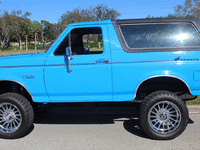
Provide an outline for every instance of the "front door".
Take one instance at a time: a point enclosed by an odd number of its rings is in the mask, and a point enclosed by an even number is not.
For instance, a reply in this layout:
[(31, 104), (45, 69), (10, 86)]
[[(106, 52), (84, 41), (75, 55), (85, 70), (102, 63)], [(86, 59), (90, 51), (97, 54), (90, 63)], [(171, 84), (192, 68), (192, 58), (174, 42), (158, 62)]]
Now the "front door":
[(56, 48), (54, 53), (49, 55), (47, 58), (44, 71), (44, 75), (46, 87), (47, 92), (51, 102), (89, 102), (108, 101), (112, 101), (112, 92), (111, 67), (110, 60), (111, 62), (109, 42), (108, 44), (109, 39), (108, 38), (107, 25), (101, 25), (99, 26), (89, 27), (85, 26), (71, 29), (71, 42), (72, 56), (73, 58), (70, 62), (72, 72), (68, 72), (68, 66), (67, 59), (65, 55), (65, 50), (69, 45), (69, 40), (67, 36), (63, 39), (59, 46)]

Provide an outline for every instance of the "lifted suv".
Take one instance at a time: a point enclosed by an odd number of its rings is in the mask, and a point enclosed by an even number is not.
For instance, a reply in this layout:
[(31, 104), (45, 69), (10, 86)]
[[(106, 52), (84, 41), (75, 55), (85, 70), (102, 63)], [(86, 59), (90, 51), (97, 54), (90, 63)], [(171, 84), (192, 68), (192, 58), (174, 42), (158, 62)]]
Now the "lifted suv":
[(24, 135), (33, 122), (34, 114), (34, 107), (36, 103), (58, 103), (81, 102), (108, 102), (137, 101), (141, 102), (140, 113), (140, 126), (145, 133), (152, 138), (157, 139), (173, 139), (182, 133), (188, 124), (188, 111), (184, 101), (194, 99), (200, 94), (200, 38), (199, 34), (200, 24), (199, 20), (187, 19), (148, 19), (146, 20), (122, 20), (112, 21), (108, 20), (104, 21), (77, 23), (68, 25), (66, 30), (62, 33), (45, 53), (18, 55), (9, 56), (0, 58), (0, 137), (5, 138), (18, 138)]

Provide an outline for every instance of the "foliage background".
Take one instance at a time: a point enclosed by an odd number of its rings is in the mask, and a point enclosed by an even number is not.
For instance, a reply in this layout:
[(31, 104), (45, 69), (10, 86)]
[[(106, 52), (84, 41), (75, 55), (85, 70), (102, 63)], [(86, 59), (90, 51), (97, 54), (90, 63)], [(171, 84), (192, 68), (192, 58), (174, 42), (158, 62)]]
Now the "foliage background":
[[(43, 45), (43, 48), (45, 48), (52, 43), (61, 32), (65, 29), (68, 24), (77, 22), (94, 21), (104, 20), (109, 19), (113, 20), (117, 19), (120, 15), (120, 13), (116, 10), (109, 8), (102, 4), (94, 7), (90, 6), (89, 9), (87, 9), (77, 8), (71, 11), (68, 11), (60, 17), (59, 22), (55, 24), (53, 24), (47, 21), (43, 20), (40, 21), (42, 22), (32, 21), (30, 19), (31, 13), (27, 12), (23, 14), (22, 11), (13, 11), (10, 13), (7, 11), (5, 9), (0, 17), (0, 35), (1, 49), (2, 51), (7, 50), (11, 50), (15, 49), (24, 50), (23, 45), (27, 44), (26, 49), (40, 49), (39, 45)], [(18, 47), (15, 46), (10, 43), (16, 42), (19, 43)], [(31, 45), (33, 45), (34, 43), (35, 47)]]
[[(30, 21), (31, 12), (27, 12), (23, 13), (21, 10), (9, 12), (5, 10), (1, 10), (0, 21), (0, 41), (2, 51), (7, 50), (13, 50), (17, 49), (22, 50), (24, 45), (29, 44), (26, 49), (40, 49), (39, 45), (42, 45), (44, 49), (53, 42), (60, 33), (65, 29), (68, 24), (77, 22), (94, 21), (104, 20), (109, 19), (113, 20), (117, 19), (122, 15), (118, 11), (107, 6), (103, 4), (99, 4), (95, 6), (90, 6), (86, 9), (80, 8), (76, 8), (71, 11), (68, 11), (60, 16), (58, 23), (51, 23), (45, 20), (41, 20), (40, 22), (36, 21)], [(183, 5), (178, 5), (174, 7), (174, 12), (172, 12), (166, 16), (151, 17), (150, 15), (145, 18), (200, 18), (200, 0), (185, 0)], [(17, 42), (18, 44), (13, 45), (12, 42)]]

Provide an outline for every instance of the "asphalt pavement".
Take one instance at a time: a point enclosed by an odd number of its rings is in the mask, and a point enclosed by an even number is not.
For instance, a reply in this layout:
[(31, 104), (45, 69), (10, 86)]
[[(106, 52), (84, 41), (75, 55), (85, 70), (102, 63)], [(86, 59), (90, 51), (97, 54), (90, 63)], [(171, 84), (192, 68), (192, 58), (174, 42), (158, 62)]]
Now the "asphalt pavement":
[[(88, 107), (84, 108), (80, 107), (64, 108), (58, 107), (53, 108), (49, 113), (36, 113), (34, 123), (31, 128), (27, 135), (19, 139), (12, 140), (8, 140), (0, 139), (0, 150), (134, 150), (191, 150), (200, 150), (200, 106), (188, 106), (190, 119), (189, 123), (185, 131), (178, 137), (172, 140), (167, 141), (163, 141), (153, 140), (149, 138), (140, 130), (139, 126), (139, 122), (137, 118), (133, 116), (126, 114), (123, 109), (107, 108), (98, 108)], [(109, 113), (105, 115), (103, 112)], [(119, 116), (119, 111), (121, 113)], [(77, 112), (74, 114), (72, 113)]]
[(194, 105), (192, 106), (187, 106), (190, 114), (200, 114), (200, 105)]

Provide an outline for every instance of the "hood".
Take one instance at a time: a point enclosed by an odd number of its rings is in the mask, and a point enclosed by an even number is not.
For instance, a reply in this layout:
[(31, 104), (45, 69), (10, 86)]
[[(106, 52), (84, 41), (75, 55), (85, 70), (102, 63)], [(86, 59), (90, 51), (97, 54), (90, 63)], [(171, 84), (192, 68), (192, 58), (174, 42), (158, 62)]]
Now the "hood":
[(34, 65), (44, 65), (45, 57), (46, 59), (46, 54), (44, 53), (30, 53), (26, 54), (19, 54), (6, 56), (0, 57), (0, 68), (5, 68), (10, 67), (8, 68), (15, 67), (27, 66)]

